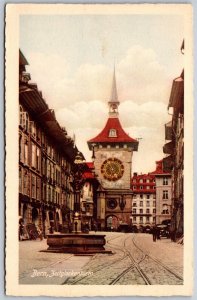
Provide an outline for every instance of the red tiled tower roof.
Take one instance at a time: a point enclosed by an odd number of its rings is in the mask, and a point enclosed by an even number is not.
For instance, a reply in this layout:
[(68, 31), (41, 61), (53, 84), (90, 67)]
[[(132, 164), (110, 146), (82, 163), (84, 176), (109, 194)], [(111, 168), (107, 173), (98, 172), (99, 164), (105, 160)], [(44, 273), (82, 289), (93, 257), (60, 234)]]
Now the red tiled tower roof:
[[(116, 143), (127, 143), (134, 142), (138, 143), (138, 141), (132, 138), (124, 131), (118, 118), (108, 118), (107, 122), (103, 130), (95, 137), (89, 140), (88, 142), (93, 143), (101, 142), (102, 143), (107, 143), (111, 142)], [(109, 135), (110, 129), (115, 129), (116, 131), (116, 137), (110, 137)]]
[(119, 104), (116, 84), (115, 69), (114, 67), (114, 71), (112, 84), (112, 88), (110, 100), (108, 103), (109, 109), (109, 117), (106, 124), (104, 128), (97, 136), (93, 138), (88, 141), (88, 145), (90, 150), (92, 149), (92, 144), (97, 143), (110, 144), (129, 144), (128, 146), (133, 148), (133, 152), (138, 150), (138, 141), (130, 137), (123, 129), (120, 122), (118, 117), (119, 113), (118, 112), (118, 108)]

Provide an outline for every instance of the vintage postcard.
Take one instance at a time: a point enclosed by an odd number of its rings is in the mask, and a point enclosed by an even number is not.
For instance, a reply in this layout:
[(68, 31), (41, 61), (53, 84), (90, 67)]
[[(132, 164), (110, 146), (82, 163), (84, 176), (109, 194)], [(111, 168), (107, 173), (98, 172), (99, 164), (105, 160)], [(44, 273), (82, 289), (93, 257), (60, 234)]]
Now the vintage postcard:
[(100, 5), (36, 4), (7, 4), (6, 9), (5, 30), (6, 120), (6, 295), (25, 296), (132, 296), (151, 296), (191, 295), (193, 286), (193, 55), (192, 6), (188, 4), (104, 4)]

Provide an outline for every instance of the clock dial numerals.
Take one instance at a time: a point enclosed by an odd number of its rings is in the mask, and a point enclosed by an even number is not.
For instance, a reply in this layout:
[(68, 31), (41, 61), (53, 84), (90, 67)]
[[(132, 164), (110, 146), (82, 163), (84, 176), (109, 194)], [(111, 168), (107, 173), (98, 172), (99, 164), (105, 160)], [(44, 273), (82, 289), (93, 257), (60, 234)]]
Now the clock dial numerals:
[(110, 158), (105, 161), (104, 162), (101, 167), (101, 173), (103, 174), (104, 178), (110, 181), (115, 181), (119, 179), (123, 176), (124, 171), (124, 167), (122, 163), (119, 159), (115, 158)]

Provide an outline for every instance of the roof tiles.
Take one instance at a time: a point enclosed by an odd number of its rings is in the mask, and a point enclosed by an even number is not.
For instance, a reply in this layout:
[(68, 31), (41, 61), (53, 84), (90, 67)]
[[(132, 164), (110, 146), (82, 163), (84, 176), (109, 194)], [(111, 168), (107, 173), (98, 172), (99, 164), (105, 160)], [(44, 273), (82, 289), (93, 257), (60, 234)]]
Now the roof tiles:
[[(138, 143), (138, 141), (132, 138), (124, 131), (118, 118), (108, 118), (107, 122), (104, 128), (97, 136), (93, 138), (88, 141), (90, 143), (101, 142), (105, 143), (107, 142), (118, 143), (123, 142), (128, 143), (133, 142)], [(110, 129), (115, 129), (116, 131), (117, 136), (113, 137), (110, 137), (109, 135)]]

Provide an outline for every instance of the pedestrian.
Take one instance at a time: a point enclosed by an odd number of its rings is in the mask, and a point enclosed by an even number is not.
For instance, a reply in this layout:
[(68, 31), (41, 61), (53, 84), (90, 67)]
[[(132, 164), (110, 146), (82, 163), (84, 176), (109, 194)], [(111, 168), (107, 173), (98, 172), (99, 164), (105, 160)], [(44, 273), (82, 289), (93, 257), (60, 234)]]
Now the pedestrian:
[(73, 224), (71, 223), (69, 223), (68, 227), (69, 233), (72, 233), (73, 229)]
[(98, 224), (94, 223), (93, 228), (96, 233), (97, 231), (97, 225)]
[(53, 228), (52, 224), (49, 228), (49, 233), (52, 234), (53, 234)]
[(40, 239), (41, 242), (43, 240), (43, 236), (42, 231), (40, 227), (37, 227), (38, 236)]
[(29, 236), (30, 240), (36, 240), (37, 237), (33, 229), (30, 229), (29, 232)]
[(157, 226), (156, 231), (157, 240), (160, 240), (160, 230)]
[(75, 228), (75, 232), (77, 232), (78, 222), (76, 221), (74, 222)]
[(152, 230), (153, 238), (153, 242), (156, 242), (157, 234), (157, 229), (155, 225)]
[(19, 240), (23, 240), (24, 234), (24, 227), (22, 223), (19, 225)]
[(89, 224), (87, 222), (85, 225), (85, 232), (88, 233), (89, 233)]

